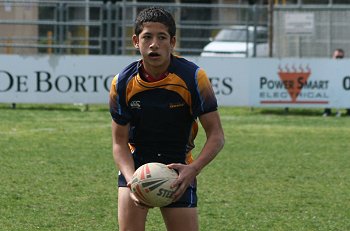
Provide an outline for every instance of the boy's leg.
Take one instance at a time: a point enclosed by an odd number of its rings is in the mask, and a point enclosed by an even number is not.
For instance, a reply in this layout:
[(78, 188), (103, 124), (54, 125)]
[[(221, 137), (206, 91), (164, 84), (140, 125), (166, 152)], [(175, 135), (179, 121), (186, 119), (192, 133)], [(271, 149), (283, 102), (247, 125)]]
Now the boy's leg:
[(161, 212), (166, 226), (167, 227), (167, 231), (198, 231), (199, 229), (198, 219), (197, 208), (188, 208), (184, 207), (186, 208), (161, 208)]
[(148, 211), (148, 209), (144, 208), (137, 207), (134, 203), (130, 196), (130, 189), (127, 187), (119, 187), (118, 192), (118, 215), (119, 231), (144, 231), (145, 229), (145, 224)]

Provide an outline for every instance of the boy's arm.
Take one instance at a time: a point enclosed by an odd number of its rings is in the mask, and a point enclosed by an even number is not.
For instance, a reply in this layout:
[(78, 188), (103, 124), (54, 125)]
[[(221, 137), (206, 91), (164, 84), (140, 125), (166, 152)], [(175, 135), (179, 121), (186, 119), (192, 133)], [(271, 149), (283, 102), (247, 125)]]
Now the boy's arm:
[(116, 122), (112, 120), (112, 136), (113, 154), (114, 160), (116, 165), (120, 171), (121, 171), (125, 178), (127, 182), (131, 181), (133, 173), (135, 172), (134, 163), (129, 146), (128, 147), (129, 131), (129, 124), (125, 125), (120, 125), (116, 123)]
[(189, 165), (196, 169), (198, 173), (208, 164), (212, 161), (223, 147), (224, 145), (224, 134), (218, 112), (214, 110), (213, 112), (207, 113), (199, 117), (199, 119), (205, 131), (206, 137), (206, 141), (200, 153), (194, 162)]
[(167, 165), (171, 168), (175, 169), (179, 171), (179, 177), (173, 186), (180, 186), (177, 190), (174, 195), (174, 200), (179, 199), (186, 189), (203, 168), (211, 162), (216, 156), (223, 147), (224, 143), (224, 133), (221, 124), (219, 115), (217, 111), (213, 111), (200, 116), (199, 118), (202, 125), (205, 131), (207, 139), (200, 153), (196, 159), (192, 163), (188, 165), (178, 164), (173, 164)]

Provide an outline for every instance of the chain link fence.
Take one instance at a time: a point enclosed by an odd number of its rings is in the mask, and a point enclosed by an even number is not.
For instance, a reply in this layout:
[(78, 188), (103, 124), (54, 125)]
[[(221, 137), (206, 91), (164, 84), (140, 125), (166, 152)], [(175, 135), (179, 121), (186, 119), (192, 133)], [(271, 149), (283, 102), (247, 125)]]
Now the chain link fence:
[[(300, 7), (292, 6), (279, 6), (274, 8), (274, 57), (331, 57), (333, 52), (337, 48), (342, 48), (346, 53), (350, 53), (350, 25), (349, 21), (350, 15), (350, 5), (344, 5), (340, 6), (334, 5), (317, 5), (309, 6), (305, 5)], [(288, 28), (293, 23), (299, 28), (288, 30)], [(299, 20), (289, 20), (291, 16), (297, 17)], [(300, 19), (303, 17), (309, 17), (309, 19)], [(311, 23), (309, 27), (304, 24)]]
[[(177, 24), (177, 43), (176, 52), (181, 55), (200, 55), (203, 49), (220, 30), (233, 25), (256, 26), (263, 26), (268, 27), (268, 5), (261, 2), (253, 5), (241, 1), (231, 4), (216, 4), (202, 3), (198, 4), (184, 3), (157, 3), (129, 1), (118, 1), (113, 3), (109, 1), (54, 1), (32, 0), (26, 1), (0, 0), (0, 54), (79, 54), (110, 55), (134, 55), (136, 51), (131, 43), (134, 19), (139, 11), (146, 7), (155, 5), (163, 7), (172, 12)], [(347, 19), (350, 13), (350, 5), (338, 5), (332, 4), (314, 5), (302, 4), (301, 0), (295, 1), (295, 4), (280, 4), (291, 1), (275, 1), (273, 12), (273, 56), (280, 57), (329, 57), (334, 48), (343, 48), (347, 54), (350, 50), (350, 46), (347, 41), (350, 37), (350, 25)], [(286, 31), (288, 24), (288, 14), (295, 13), (310, 13), (313, 18), (312, 32), (304, 33), (295, 33)]]

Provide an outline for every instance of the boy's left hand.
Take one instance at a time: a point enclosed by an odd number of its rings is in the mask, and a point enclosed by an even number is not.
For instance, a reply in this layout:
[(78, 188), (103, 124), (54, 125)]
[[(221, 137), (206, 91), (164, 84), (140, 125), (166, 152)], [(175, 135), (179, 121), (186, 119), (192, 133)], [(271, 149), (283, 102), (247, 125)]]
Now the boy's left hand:
[(174, 200), (172, 201), (177, 201), (183, 194), (186, 190), (190, 184), (194, 182), (195, 178), (198, 174), (197, 170), (192, 166), (190, 165), (181, 164), (177, 163), (172, 164), (167, 165), (170, 169), (174, 169), (178, 171), (179, 175), (177, 179), (172, 185), (171, 187), (178, 187), (176, 191), (173, 196)]

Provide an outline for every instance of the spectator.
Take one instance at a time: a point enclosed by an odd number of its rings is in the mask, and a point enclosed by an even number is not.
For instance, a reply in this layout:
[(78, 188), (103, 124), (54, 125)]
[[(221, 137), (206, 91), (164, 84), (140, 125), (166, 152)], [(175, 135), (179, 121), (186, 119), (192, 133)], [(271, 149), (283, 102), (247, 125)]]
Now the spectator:
[[(333, 59), (340, 59), (344, 58), (344, 55), (345, 53), (343, 49), (338, 48), (334, 50), (333, 55)], [(324, 111), (323, 116), (326, 117), (331, 115), (331, 108), (325, 108)], [(336, 116), (339, 117), (341, 116), (341, 112), (342, 111), (338, 110)], [(346, 115), (350, 116), (350, 107), (349, 109), (348, 107)]]

